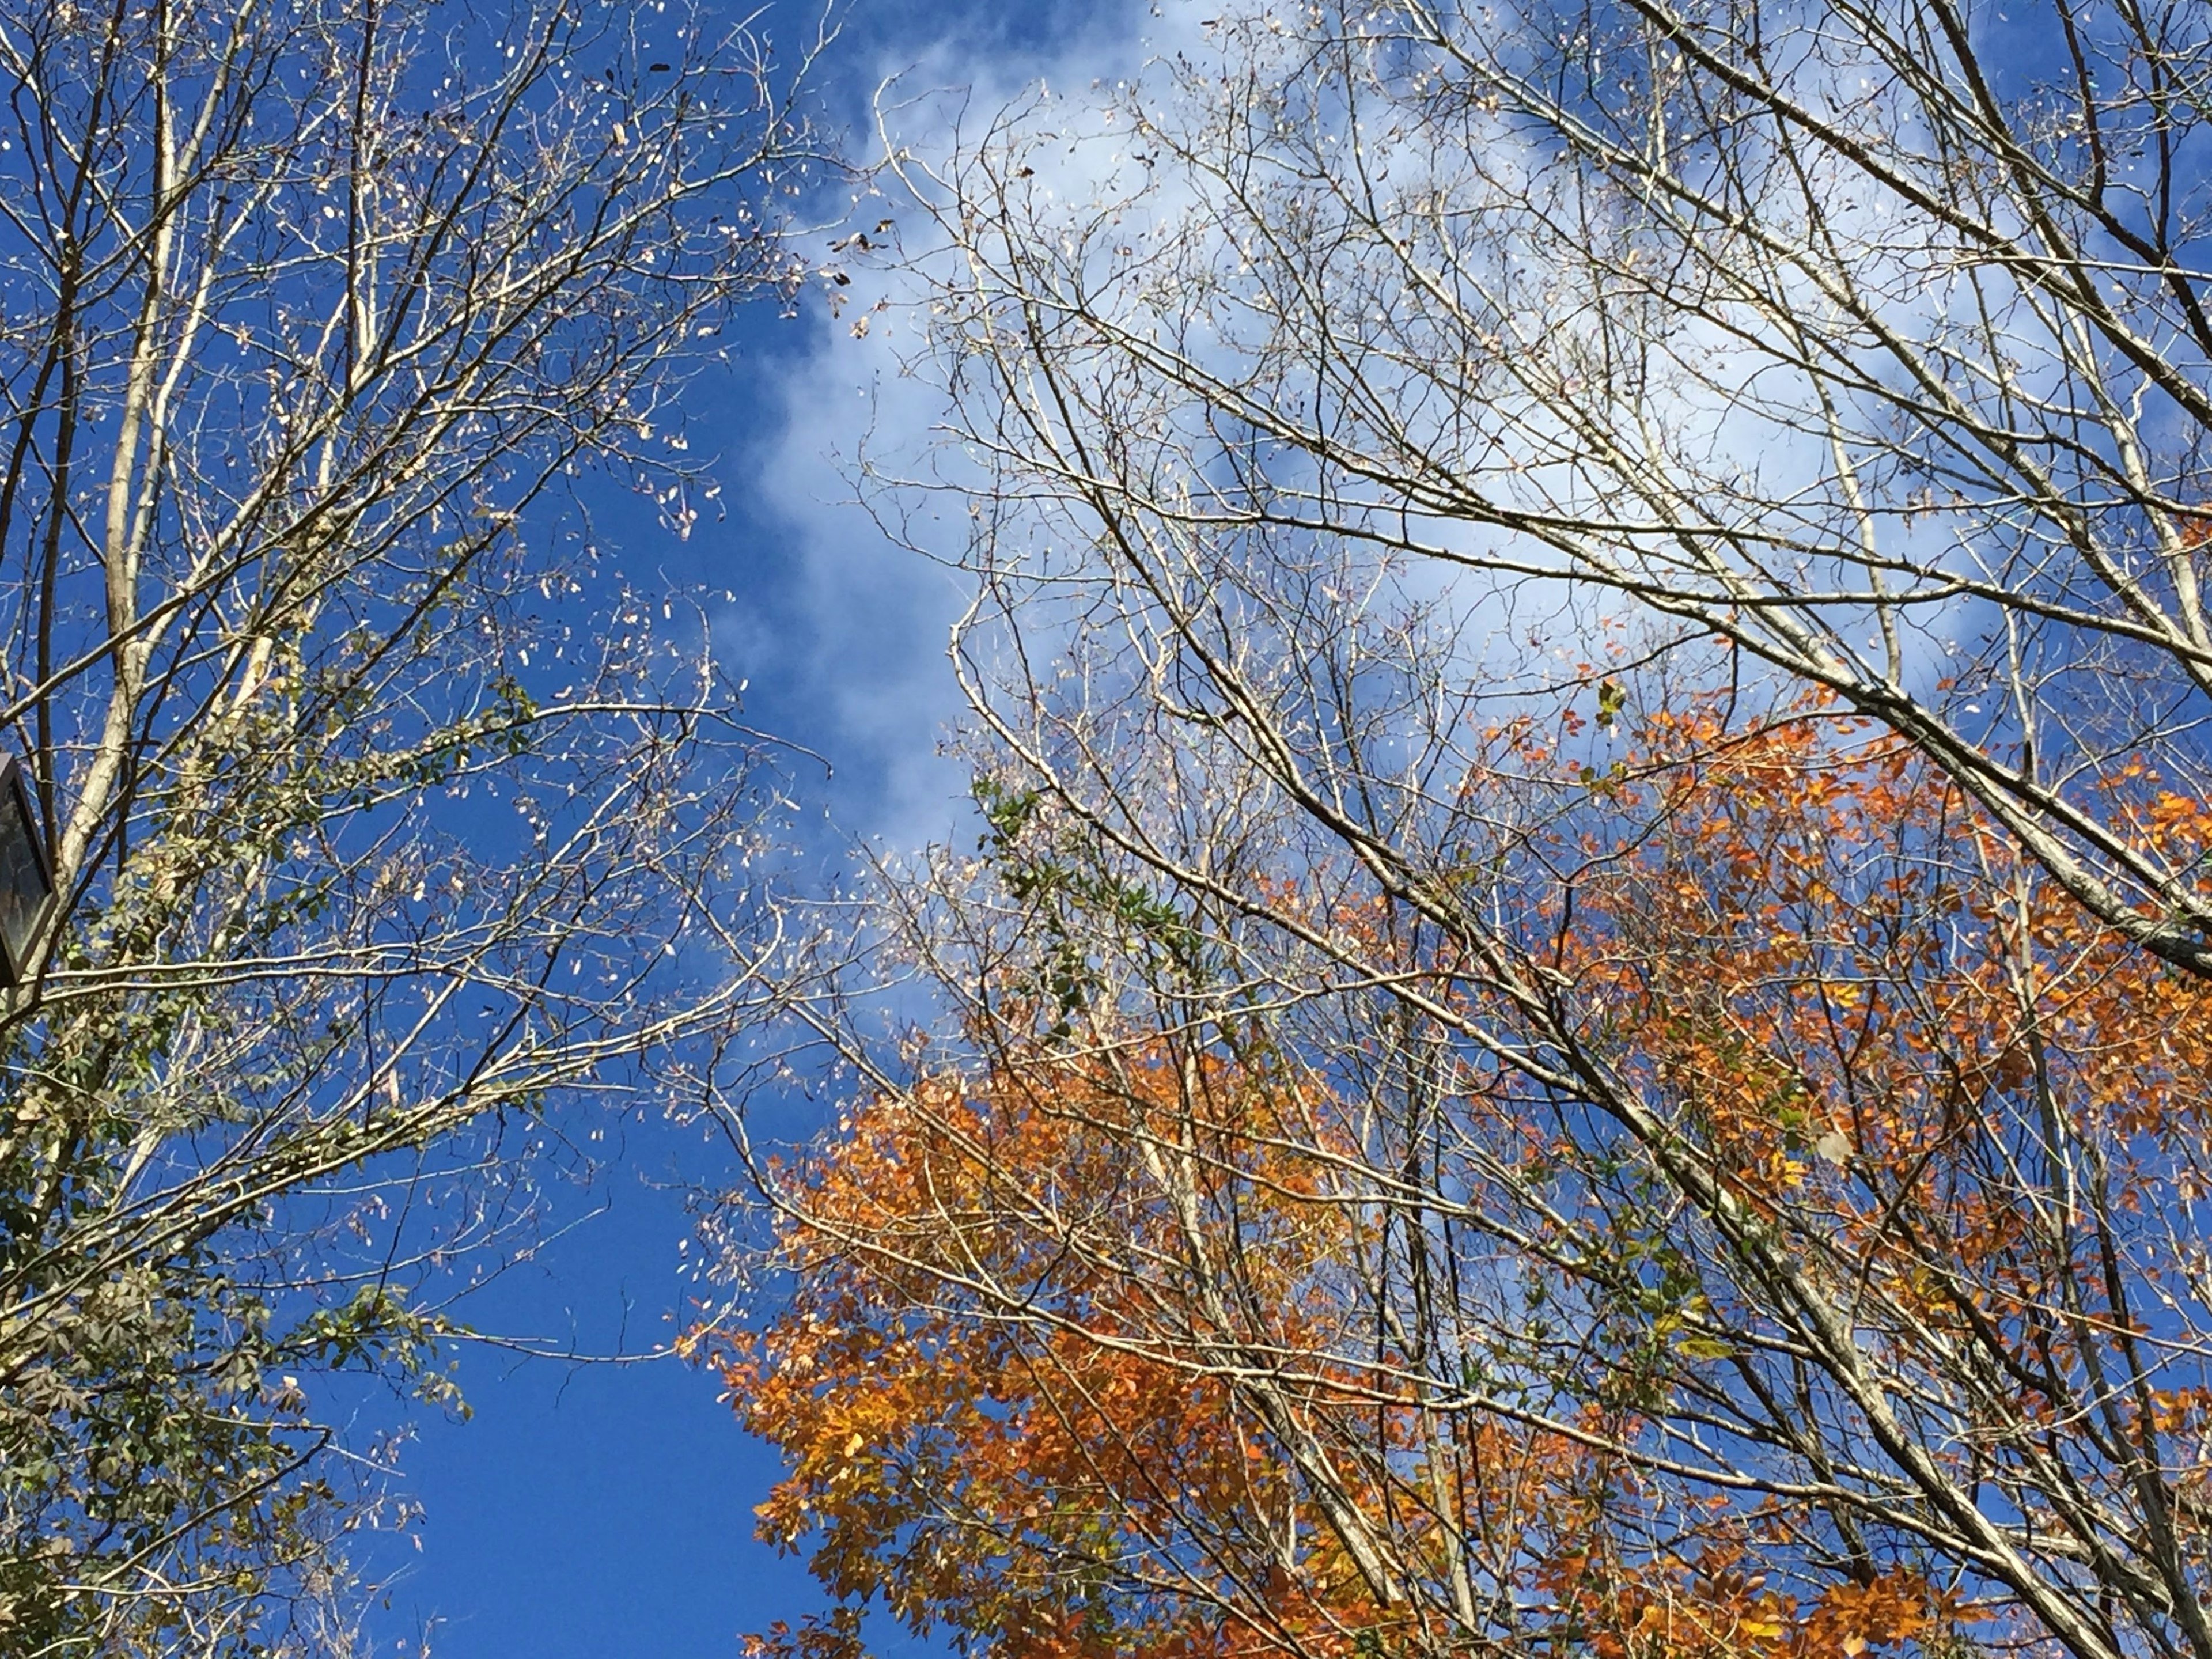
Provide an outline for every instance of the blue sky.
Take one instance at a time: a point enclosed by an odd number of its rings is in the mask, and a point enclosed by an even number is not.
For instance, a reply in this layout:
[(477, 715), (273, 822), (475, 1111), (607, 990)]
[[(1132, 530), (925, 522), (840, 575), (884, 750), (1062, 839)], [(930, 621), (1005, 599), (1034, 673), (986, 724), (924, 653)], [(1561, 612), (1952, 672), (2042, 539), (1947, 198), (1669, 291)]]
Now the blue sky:
[[(738, 1432), (710, 1378), (670, 1364), (576, 1367), (470, 1351), (459, 1361), (473, 1419), (418, 1420), (401, 1485), (424, 1513), (368, 1627), (379, 1655), (416, 1654), (424, 1632), (440, 1659), (568, 1659), (630, 1654), (730, 1659), (743, 1632), (817, 1605), (802, 1566), (754, 1541), (751, 1511), (777, 1474), (774, 1454)], [(951, 832), (963, 812), (963, 778), (931, 752), (954, 702), (941, 651), (954, 597), (945, 575), (884, 544), (863, 514), (844, 505), (839, 452), (870, 412), (895, 430), (924, 418), (908, 393), (884, 392), (886, 356), (857, 346), (817, 301), (796, 320), (758, 305), (736, 331), (732, 368), (697, 385), (687, 408), (693, 447), (720, 453), (729, 515), (679, 544), (642, 520), (622, 535), (623, 571), (635, 586), (712, 589), (732, 596), (713, 619), (719, 656), (749, 683), (749, 718), (834, 760), (834, 781), (799, 764), (793, 771), (816, 866), (833, 865), (848, 836), (912, 844)], [(691, 1230), (680, 1190), (729, 1179), (727, 1164), (695, 1133), (651, 1121), (635, 1125), (607, 1181), (571, 1204), (576, 1225), (465, 1308), (478, 1328), (571, 1337), (582, 1350), (644, 1349), (665, 1338), (681, 1295), (678, 1249)], [(1132, 66), (1144, 50), (1145, 9), (1112, 0), (1048, 7), (994, 0), (915, 6), (855, 0), (817, 91), (862, 155), (869, 94), (887, 72), (908, 68), (926, 85), (972, 84), (979, 101), (1009, 96), (1034, 75), (1089, 76)], [(767, 33), (795, 41), (812, 27), (810, 9), (783, 4), (766, 15)], [(781, 1112), (797, 1129), (807, 1108), (793, 1102)]]

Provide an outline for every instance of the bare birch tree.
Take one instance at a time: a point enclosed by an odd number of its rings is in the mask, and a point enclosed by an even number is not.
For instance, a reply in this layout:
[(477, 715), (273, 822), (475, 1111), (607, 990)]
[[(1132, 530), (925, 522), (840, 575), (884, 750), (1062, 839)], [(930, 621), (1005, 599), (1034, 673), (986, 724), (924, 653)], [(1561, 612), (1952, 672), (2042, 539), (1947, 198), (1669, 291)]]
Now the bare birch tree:
[(335, 1447), (317, 1377), (366, 1367), (444, 1400), (447, 1319), (424, 1287), (529, 1227), (531, 1169), (583, 1130), (572, 1115), (649, 1092), (655, 1058), (725, 1025), (745, 994), (746, 944), (727, 902), (751, 836), (750, 744), (705, 660), (700, 625), (626, 590), (592, 545), (581, 476), (646, 493), (674, 532), (708, 509), (672, 398), (740, 301), (793, 280), (774, 226), (811, 157), (782, 75), (755, 40), (680, 9), (529, 3), (478, 16), (412, 0), (28, 0), (0, 7), (0, 692), (58, 890), (7, 1005), (0, 1125), (0, 1647), (13, 1654), (232, 1654), (348, 1645), (344, 1529), (378, 1487), (374, 1446)]
[(888, 1049), (829, 1005), (814, 1016), (854, 1069), (845, 1123), (805, 1158), (760, 1170), (795, 1300), (723, 1351), (740, 1415), (792, 1458), (765, 1528), (815, 1558), (842, 1619), (766, 1638), (782, 1652), (851, 1652), (864, 1604), (1012, 1653), (1705, 1655), (1842, 1651), (2211, 1656), (2203, 1114), (2211, 945), (2203, 455), (2211, 383), (2203, 236), (2212, 15), (2200, 7), (1609, 2), (1507, 9), (1230, 6), (1125, 93), (1030, 101), (906, 172), (940, 236), (908, 269), (927, 285), (914, 365), (946, 391), (955, 440), (936, 474), (880, 483), (965, 496), (977, 601), (954, 643), (971, 707), (983, 844), (884, 878), (885, 956), (944, 999), (945, 1030)]

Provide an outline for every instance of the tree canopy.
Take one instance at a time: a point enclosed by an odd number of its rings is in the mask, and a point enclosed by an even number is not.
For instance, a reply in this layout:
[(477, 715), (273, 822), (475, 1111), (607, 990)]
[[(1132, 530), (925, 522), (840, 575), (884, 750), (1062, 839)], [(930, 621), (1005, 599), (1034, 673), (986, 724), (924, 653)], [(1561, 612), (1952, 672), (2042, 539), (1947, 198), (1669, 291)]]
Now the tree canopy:
[(749, 739), (694, 630), (629, 592), (592, 543), (580, 476), (647, 491), (675, 532), (702, 507), (672, 398), (734, 303), (789, 283), (775, 206), (810, 152), (781, 76), (750, 37), (562, 3), (501, 8), (495, 26), (425, 0), (25, 0), (0, 9), (0, 703), (56, 872), (56, 905), (0, 1006), (0, 1650), (23, 1655), (345, 1652), (358, 1632), (344, 1535), (380, 1491), (378, 1444), (345, 1436), (332, 1370), (367, 1370), (447, 1403), (445, 1291), (530, 1237), (533, 1175), (556, 1167), (574, 1110), (665, 1086), (688, 1040), (720, 1034), (748, 994), (745, 911), (731, 899), (759, 808)]
[[(762, 1531), (811, 1557), (836, 1611), (759, 1635), (758, 1651), (833, 1659), (866, 1646), (868, 1608), (995, 1656), (1835, 1653), (2211, 1655), (2203, 1217), (2212, 804), (2206, 788), (2204, 168), (2212, 20), (2200, 7), (1620, 2), (1585, 7), (1230, 6), (1125, 90), (1029, 100), (932, 152), (885, 125), (924, 222), (901, 267), (956, 442), (875, 482), (894, 527), (919, 491), (964, 500), (975, 604), (957, 633), (981, 839), (879, 871), (868, 938), (826, 933), (806, 1017), (848, 1067), (842, 1120), (811, 1148), (757, 1158), (758, 1208), (729, 1218), (729, 1269), (786, 1286), (702, 1329), (742, 1421), (788, 1458)], [(880, 1036), (853, 994), (868, 983), (927, 988), (934, 1012)]]
[[(765, 1173), (794, 1288), (788, 1306), (721, 1356), (741, 1420), (786, 1449), (791, 1473), (760, 1515), (840, 1595), (1012, 1655), (1490, 1650), (1601, 1654), (2069, 1647), (2114, 1653), (2187, 1627), (2203, 1545), (2204, 1081), (2212, 1065), (2211, 991), (2085, 915), (1893, 738), (1834, 714), (1784, 713), (1746, 729), (1707, 713), (1655, 720), (1602, 792), (1559, 766), (1556, 733), (1501, 733), (1500, 765), (1552, 820), (1514, 837), (1519, 914), (1485, 936), (1405, 917), (1328, 869), (1251, 878), (1272, 939), (1215, 937), (1210, 972), (1176, 961), (1200, 936), (1170, 908), (1137, 921), (1075, 875), (1084, 838), (1032, 817), (962, 902), (997, 906), (1010, 933), (1079, 940), (1080, 963), (1012, 942), (973, 985), (964, 1037), (977, 1056), (871, 1088), (814, 1154)], [(2177, 837), (2203, 831), (2207, 808), (2148, 789)], [(841, 1633), (827, 1626), (769, 1644), (802, 1652)]]

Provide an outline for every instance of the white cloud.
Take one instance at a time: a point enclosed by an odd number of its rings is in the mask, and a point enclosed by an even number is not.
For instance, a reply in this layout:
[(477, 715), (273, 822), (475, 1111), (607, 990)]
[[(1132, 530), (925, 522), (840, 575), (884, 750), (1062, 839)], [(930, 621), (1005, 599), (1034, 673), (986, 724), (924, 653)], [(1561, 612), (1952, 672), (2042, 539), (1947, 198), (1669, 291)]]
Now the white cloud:
[[(892, 240), (926, 234), (923, 219), (888, 180), (881, 195), (853, 195), (817, 210), (819, 241), (805, 255), (847, 269), (851, 284), (810, 295), (801, 320), (807, 345), (772, 372), (757, 425), (777, 434), (755, 453), (746, 488), (769, 532), (785, 538), (790, 580), (766, 605), (742, 592), (716, 622), (716, 650), (728, 671), (753, 682), (755, 713), (768, 725), (824, 751), (845, 780), (831, 792), (842, 829), (906, 848), (946, 838), (963, 815), (967, 774), (937, 751), (965, 709), (945, 654), (948, 631), (964, 607), (971, 583), (957, 568), (969, 528), (966, 502), (956, 494), (872, 489), (868, 472), (957, 483), (960, 459), (939, 447), (943, 396), (931, 381), (911, 374), (921, 279), (831, 245), (858, 231), (881, 243), (881, 222), (893, 221)], [(1097, 5), (1046, 47), (1006, 47), (981, 27), (950, 33), (919, 53), (881, 43), (842, 76), (853, 125), (879, 120), (878, 133), (852, 135), (858, 153), (889, 142), (925, 175), (1009, 106), (1085, 105), (1168, 53), (1206, 52), (1201, 7), (1123, 3)], [(1129, 165), (1120, 149), (1067, 145), (1040, 185), (1079, 200), (1101, 185), (1095, 170)], [(833, 292), (842, 303), (833, 317), (824, 299)]]
[[(963, 813), (964, 771), (936, 755), (940, 737), (964, 712), (943, 647), (969, 590), (959, 566), (969, 526), (959, 457), (939, 443), (945, 410), (934, 379), (908, 376), (922, 274), (890, 271), (858, 257), (841, 315), (810, 311), (808, 349), (793, 358), (775, 382), (781, 434), (763, 456), (754, 493), (790, 534), (797, 573), (790, 599), (775, 613), (739, 610), (726, 620), (720, 645), (735, 672), (783, 683), (800, 724), (773, 721), (825, 749), (860, 787), (839, 793), (844, 827), (906, 848), (947, 837)], [(1096, 212), (1168, 223), (1200, 208), (1186, 179), (1139, 171), (1136, 135), (1116, 130), (1099, 112), (1102, 97), (1171, 58), (1203, 65), (1220, 55), (1203, 5), (1108, 4), (1085, 15), (1073, 33), (1045, 50), (991, 52), (959, 35), (909, 58), (885, 46), (848, 84), (876, 87), (883, 133), (911, 176), (926, 181), (955, 154), (966, 155), (1011, 106), (1031, 142), (1020, 158), (1036, 172), (1024, 185), (1079, 223)], [(1687, 324), (1674, 337), (1702, 380), (1669, 394), (1654, 424), (1725, 474), (1730, 456), (1749, 457), (1777, 493), (1820, 496), (1828, 460), (1824, 446), (1747, 407), (1765, 365)], [(1515, 656), (1528, 635), (1521, 603), (1498, 604), (1489, 580), (1419, 560), (1395, 579), (1387, 601), (1440, 603), (1479, 655)], [(1577, 494), (1575, 477), (1540, 462), (1558, 422), (1526, 397), (1499, 404), (1492, 435), (1518, 455), (1536, 458), (1527, 472), (1468, 458), (1498, 501)], [(891, 219), (909, 254), (927, 218), (890, 194), (854, 201), (836, 237)], [(927, 478), (950, 489), (878, 492), (876, 507), (903, 515), (890, 534), (854, 499), (867, 461), (889, 475)], [(1482, 558), (1498, 538), (1469, 524), (1431, 517), (1412, 524), (1433, 545)], [(1443, 186), (1423, 174), (1455, 157), (1407, 154), (1390, 189), (1415, 195)], [(1190, 337), (1190, 349), (1235, 357), (1252, 343), (1229, 332)], [(1550, 309), (1521, 319), (1553, 335), (1527, 349), (1545, 352), (1576, 327)], [(1943, 670), (1931, 648), (1907, 641), (1909, 678), (1923, 683)], [(1448, 431), (1486, 424), (1480, 410), (1424, 416), (1414, 407), (1412, 425), (1440, 419)], [(1517, 164), (1503, 132), (1483, 165), (1505, 173)], [(1957, 630), (1956, 607), (1932, 607), (1923, 624), (1941, 633)], [(1900, 316), (1935, 303), (1917, 290), (1900, 285)], [(1145, 298), (1131, 288), (1120, 301), (1136, 326)], [(1912, 550), (1939, 565), (1932, 525)], [(1604, 605), (1565, 623), (1588, 625)]]

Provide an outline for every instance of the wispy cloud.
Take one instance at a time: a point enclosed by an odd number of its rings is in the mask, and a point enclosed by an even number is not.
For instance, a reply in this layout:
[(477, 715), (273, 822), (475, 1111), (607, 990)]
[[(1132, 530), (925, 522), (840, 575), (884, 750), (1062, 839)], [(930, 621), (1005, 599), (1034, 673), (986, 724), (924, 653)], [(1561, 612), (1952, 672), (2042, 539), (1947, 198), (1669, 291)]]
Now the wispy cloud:
[[(871, 249), (920, 234), (921, 220), (888, 179), (878, 192), (861, 186), (816, 210), (821, 245), (804, 250), (810, 259), (848, 270), (847, 286), (824, 280), (789, 327), (805, 330), (804, 345), (754, 370), (762, 406), (743, 411), (747, 426), (775, 434), (750, 451), (738, 484), (759, 534), (775, 544), (773, 584), (726, 583), (733, 598), (715, 619), (716, 650), (729, 672), (751, 681), (750, 705), (762, 722), (823, 752), (840, 775), (828, 793), (839, 829), (905, 848), (945, 839), (963, 815), (967, 775), (939, 750), (964, 709), (945, 653), (947, 636), (971, 590), (958, 564), (970, 528), (957, 453), (942, 450), (943, 393), (914, 372), (922, 277), (869, 256)], [(863, 157), (894, 144), (925, 174), (980, 122), (1021, 100), (1086, 96), (1138, 74), (1161, 52), (1198, 45), (1201, 27), (1188, 6), (1161, 14), (1142, 4), (1113, 3), (1040, 24), (985, 5), (936, 15), (927, 40), (878, 24), (871, 39), (848, 42), (847, 66), (829, 95)], [(871, 467), (891, 477), (932, 473), (953, 491), (880, 491), (865, 483)], [(1097, 151), (1069, 151), (1077, 173), (1097, 163)], [(870, 245), (832, 249), (856, 232)]]

